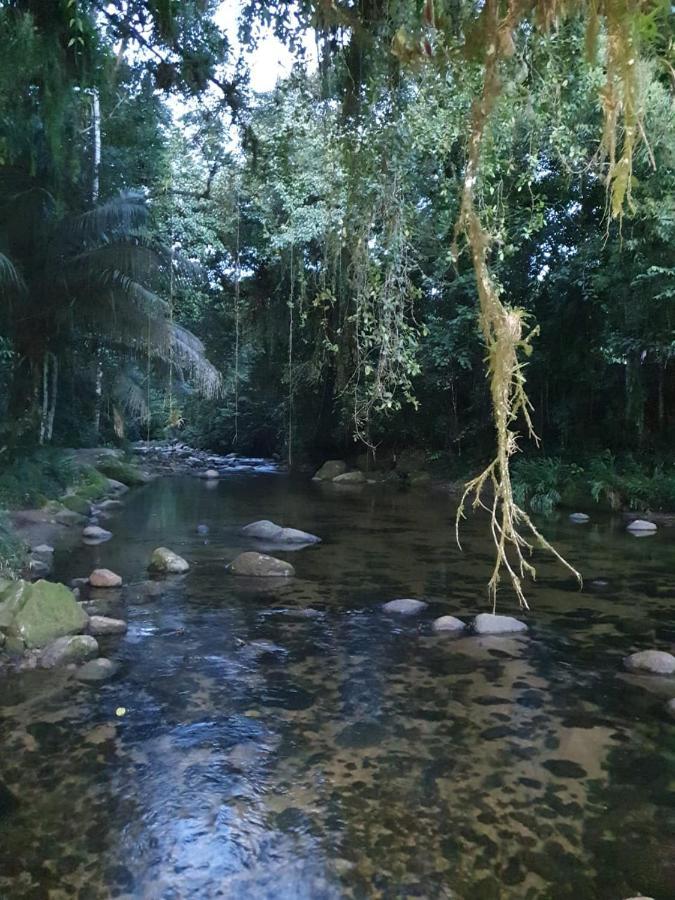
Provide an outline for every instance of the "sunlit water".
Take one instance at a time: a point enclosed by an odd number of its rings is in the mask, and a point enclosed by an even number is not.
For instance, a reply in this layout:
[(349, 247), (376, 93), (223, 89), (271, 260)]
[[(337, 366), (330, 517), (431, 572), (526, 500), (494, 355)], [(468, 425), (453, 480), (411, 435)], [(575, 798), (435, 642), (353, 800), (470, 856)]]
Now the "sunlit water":
[[(431, 634), (430, 623), (437, 614), (471, 615), (484, 610), (491, 556), (484, 521), (468, 521), (462, 555), (453, 542), (453, 499), (439, 491), (405, 491), (390, 487), (338, 488), (272, 474), (233, 474), (213, 485), (188, 477), (162, 479), (127, 496), (125, 506), (105, 523), (115, 534), (111, 542), (57, 559), (57, 575), (67, 581), (102, 564), (122, 574), (128, 587), (118, 594), (99, 592), (101, 610), (129, 619), (127, 636), (101, 640), (103, 652), (122, 663), (117, 678), (102, 685), (79, 685), (70, 673), (29, 673), (0, 681), (1, 746), (0, 777), (19, 799), (18, 807), (0, 799), (0, 897), (5, 898), (141, 898), (151, 900), (222, 897), (321, 900), (332, 898), (560, 898), (621, 900), (641, 893), (659, 900), (675, 897), (675, 725), (662, 711), (675, 681), (624, 676), (620, 661), (629, 651), (651, 647), (669, 649), (675, 641), (675, 533), (665, 528), (652, 537), (636, 540), (610, 519), (575, 527), (563, 517), (544, 526), (590, 581), (605, 578), (609, 586), (578, 591), (563, 573), (544, 563), (531, 599), (527, 637), (484, 639)], [(317, 533), (325, 543), (281, 556), (296, 565), (296, 579), (260, 585), (226, 575), (225, 564), (241, 549), (255, 546), (238, 533), (243, 524), (262, 517)], [(149, 594), (145, 571), (150, 551), (165, 544), (192, 562), (188, 576), (160, 580), (161, 594)], [(429, 600), (429, 609), (415, 620), (387, 618), (379, 604), (402, 595)], [(501, 611), (518, 614), (505, 592)], [(208, 539), (196, 533), (199, 524), (209, 525)]]

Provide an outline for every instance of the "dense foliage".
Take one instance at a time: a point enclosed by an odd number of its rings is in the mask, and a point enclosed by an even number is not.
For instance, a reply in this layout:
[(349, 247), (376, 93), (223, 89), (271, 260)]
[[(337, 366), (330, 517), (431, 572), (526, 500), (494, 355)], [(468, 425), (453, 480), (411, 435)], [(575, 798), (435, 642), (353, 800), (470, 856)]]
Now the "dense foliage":
[[(608, 0), (596, 3), (312, 2), (245, 3), (236, 33), (222, 28), (224, 6), (214, 0), (125, 2), (4, 0), (0, 5), (0, 446), (8, 459), (35, 443), (79, 444), (180, 433), (201, 446), (281, 454), (294, 463), (329, 453), (360, 454), (390, 466), (405, 449), (421, 448), (448, 471), (468, 473), (492, 458), (496, 423), (498, 454), (488, 473), (512, 516), (509, 460), (523, 430), (537, 432), (546, 459), (521, 464), (515, 494), (541, 511), (560, 501), (562, 472), (594, 454), (666, 456), (673, 440), (675, 243), (673, 73), (667, 4)], [(254, 94), (247, 83), (246, 53), (262, 39), (270, 29), (295, 51), (296, 65), (269, 94)], [(316, 34), (316, 59), (305, 37)]]

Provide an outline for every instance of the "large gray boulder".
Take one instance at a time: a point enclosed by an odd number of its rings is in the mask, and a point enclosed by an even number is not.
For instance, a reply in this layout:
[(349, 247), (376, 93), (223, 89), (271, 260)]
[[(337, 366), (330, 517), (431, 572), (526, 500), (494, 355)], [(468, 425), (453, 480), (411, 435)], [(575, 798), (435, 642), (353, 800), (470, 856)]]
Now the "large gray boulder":
[(242, 528), (242, 533), (248, 537), (264, 540), (273, 541), (278, 539), (283, 530), (282, 526), (278, 525), (270, 520), (260, 520), (247, 525)]
[(329, 460), (323, 464), (315, 474), (314, 476), (314, 480), (325, 481), (331, 481), (336, 477), (341, 475), (347, 471), (347, 466), (345, 462), (341, 460)]
[(632, 533), (637, 534), (650, 534), (657, 531), (657, 525), (653, 522), (645, 520), (637, 519), (627, 524), (627, 530)]
[(112, 533), (96, 525), (89, 525), (83, 529), (82, 536), (83, 542), (89, 544), (99, 544), (107, 541), (112, 538)]
[(337, 476), (333, 479), (333, 483), (338, 484), (364, 484), (367, 480), (363, 472), (356, 470), (345, 472)]
[(241, 532), (247, 536), (272, 543), (303, 544), (319, 543), (322, 540), (317, 536), (298, 529), (282, 527), (271, 521), (267, 520), (260, 520), (243, 527)]
[(118, 635), (127, 632), (127, 624), (124, 620), (98, 615), (93, 615), (89, 617), (88, 630), (90, 634), (99, 636), (104, 635)]
[(624, 665), (629, 671), (640, 673), (645, 673), (661, 675), (671, 675), (675, 673), (675, 656), (667, 652), (655, 650), (645, 650), (633, 654), (623, 659)]
[(152, 554), (149, 566), (151, 570), (168, 574), (182, 574), (188, 571), (190, 567), (187, 561), (166, 547), (159, 547), (154, 550)]
[(383, 609), (387, 614), (406, 615), (414, 615), (419, 613), (427, 607), (428, 603), (415, 599), (403, 598), (393, 600), (388, 602), (383, 605)]
[(0, 630), (10, 637), (20, 641), (28, 648), (41, 648), (57, 638), (83, 631), (88, 621), (87, 615), (78, 603), (72, 591), (63, 585), (40, 580), (33, 584), (23, 581), (11, 582), (0, 594)]
[(436, 632), (458, 632), (465, 629), (465, 623), (456, 617), (449, 615), (445, 615), (434, 620), (432, 624), (432, 630)]
[(87, 662), (79, 668), (76, 677), (81, 681), (91, 683), (101, 682), (114, 676), (119, 668), (117, 664), (106, 658), (98, 657)]
[(525, 623), (512, 617), (485, 613), (476, 616), (473, 622), (473, 629), (477, 634), (486, 635), (490, 635), (520, 633), (527, 631), (528, 627)]
[(294, 567), (289, 563), (267, 555), (254, 552), (245, 552), (240, 554), (228, 565), (227, 570), (231, 575), (254, 577), (292, 577), (295, 573)]
[(97, 656), (99, 651), (98, 644), (94, 637), (87, 635), (72, 635), (74, 636), (62, 637), (57, 639), (42, 650), (38, 659), (39, 665), (43, 668), (54, 668), (74, 663), (81, 663)]

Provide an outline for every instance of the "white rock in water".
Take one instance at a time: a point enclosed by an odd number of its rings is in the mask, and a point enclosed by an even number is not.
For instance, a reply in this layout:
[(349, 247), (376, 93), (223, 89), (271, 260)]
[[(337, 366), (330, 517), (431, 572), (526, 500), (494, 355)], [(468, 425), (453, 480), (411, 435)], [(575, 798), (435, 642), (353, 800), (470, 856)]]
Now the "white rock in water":
[(523, 632), (528, 631), (528, 626), (523, 622), (512, 617), (485, 613), (476, 616), (473, 622), (473, 628), (476, 633), (486, 635), (503, 634)]
[(208, 469), (203, 473), (203, 477), (207, 479), (217, 479), (220, 477), (220, 473), (214, 469)]
[(570, 514), (569, 519), (572, 523), (579, 524), (584, 524), (588, 522), (590, 518), (586, 513), (577, 512)]
[(100, 588), (116, 588), (122, 585), (122, 577), (107, 568), (100, 568), (93, 571), (89, 577), (88, 581), (90, 586)]
[(154, 549), (151, 559), (149, 568), (152, 570), (172, 574), (182, 574), (188, 571), (190, 567), (187, 561), (169, 549), (164, 547)]
[(383, 610), (387, 613), (391, 613), (401, 615), (413, 615), (419, 613), (429, 605), (426, 602), (415, 599), (404, 598), (402, 599), (396, 599), (388, 602), (383, 605)]
[(670, 675), (675, 673), (675, 656), (667, 652), (655, 650), (646, 650), (632, 654), (624, 659), (624, 665), (629, 671), (663, 675)]
[(338, 475), (334, 478), (332, 480), (334, 484), (361, 484), (366, 483), (367, 480), (363, 472), (355, 470)]
[(278, 539), (284, 528), (269, 520), (260, 520), (247, 525), (242, 528), (242, 533), (250, 537), (267, 540), (274, 540)]
[(89, 525), (83, 529), (82, 535), (84, 543), (91, 543), (93, 544), (102, 543), (111, 539), (112, 537), (112, 533), (96, 525)]
[(127, 624), (124, 620), (95, 615), (93, 615), (89, 618), (88, 627), (89, 632), (94, 635), (111, 635), (122, 634), (127, 631)]
[(465, 623), (450, 614), (436, 618), (432, 624), (432, 629), (437, 632), (455, 631), (462, 631), (465, 627)]
[(227, 567), (227, 571), (236, 576), (261, 577), (293, 577), (295, 573), (294, 567), (288, 562), (267, 555), (254, 552), (245, 552), (238, 555)]
[(657, 525), (651, 521), (637, 519), (629, 523), (626, 530), (633, 532), (652, 533), (657, 531)]

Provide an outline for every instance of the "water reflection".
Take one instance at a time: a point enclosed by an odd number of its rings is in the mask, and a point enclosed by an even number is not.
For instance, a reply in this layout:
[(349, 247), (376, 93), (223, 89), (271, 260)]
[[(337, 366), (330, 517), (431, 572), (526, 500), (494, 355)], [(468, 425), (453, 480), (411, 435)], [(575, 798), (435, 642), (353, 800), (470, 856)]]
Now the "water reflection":
[[(19, 803), (0, 805), (0, 896), (12, 898), (304, 898), (371, 897), (618, 899), (643, 893), (659, 900), (675, 896), (675, 783), (674, 726), (660, 713), (664, 695), (675, 695), (674, 685), (619, 675), (621, 657), (633, 650), (674, 640), (675, 542), (667, 530), (639, 543), (608, 519), (578, 529), (562, 517), (547, 529), (588, 579), (607, 583), (583, 592), (544, 562), (527, 637), (494, 639), (433, 634), (429, 622), (443, 612), (467, 616), (483, 609), (491, 551), (478, 522), (468, 524), (463, 557), (453, 543), (451, 501), (441, 493), (372, 488), (344, 492), (276, 476), (238, 473), (212, 484), (192, 478), (164, 479), (139, 490), (108, 520), (114, 540), (56, 560), (64, 580), (103, 564), (126, 577), (123, 594), (93, 600), (130, 621), (126, 637), (107, 639), (103, 650), (121, 662), (120, 674), (106, 685), (80, 685), (66, 673), (30, 673), (0, 683), (3, 730), (0, 776)], [(226, 562), (248, 546), (239, 527), (262, 517), (321, 535), (325, 543), (292, 554), (298, 577), (280, 585), (243, 584), (225, 573)], [(193, 570), (185, 577), (147, 581), (145, 569), (151, 550), (162, 543), (190, 560)], [(397, 621), (380, 614), (379, 603), (397, 596), (418, 596), (431, 604), (420, 619)], [(209, 526), (207, 541), (196, 526)]]

